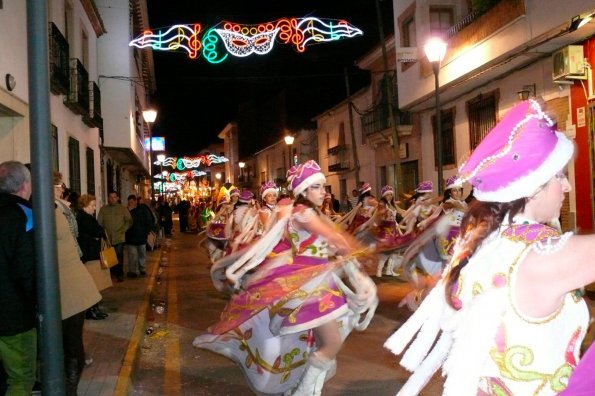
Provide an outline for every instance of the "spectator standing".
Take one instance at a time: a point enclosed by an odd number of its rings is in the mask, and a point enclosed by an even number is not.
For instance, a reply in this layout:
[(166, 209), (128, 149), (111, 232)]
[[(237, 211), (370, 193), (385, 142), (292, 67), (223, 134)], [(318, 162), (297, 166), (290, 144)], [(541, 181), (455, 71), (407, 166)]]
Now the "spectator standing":
[(190, 203), (185, 199), (181, 199), (183, 200), (177, 205), (177, 209), (179, 217), (179, 220), (180, 232), (186, 232), (188, 228), (188, 216), (190, 207)]
[(35, 262), (33, 240), (33, 218), (29, 200), (31, 193), (31, 178), (29, 170), (21, 163), (16, 161), (10, 161), (0, 164), (0, 316), (0, 361), (6, 371), (7, 377), (7, 395), (30, 395), (35, 382), (37, 351)]
[[(96, 205), (96, 196), (84, 194), (78, 198), (76, 215), (79, 233), (78, 240), (79, 245), (83, 253), (81, 260), (85, 265), (92, 277), (98, 290), (102, 291), (112, 286), (112, 282), (109, 269), (105, 269), (101, 267), (100, 260), (101, 240), (106, 237), (104, 229), (100, 226), (95, 217)], [(99, 320), (105, 319), (108, 315), (100, 309), (98, 303), (86, 311), (86, 319)]]
[[(76, 396), (80, 377), (85, 364), (85, 354), (83, 340), (83, 329), (86, 310), (99, 302), (101, 297), (89, 272), (85, 267), (78, 252), (76, 240), (72, 233), (70, 224), (62, 209), (58, 205), (55, 210), (56, 224), (56, 236), (58, 259), (61, 309), (62, 317), (62, 330), (64, 353), (64, 359), (66, 379), (66, 396)], [(62, 179), (54, 179), (56, 196), (63, 187)]]
[(108, 195), (108, 203), (101, 208), (98, 215), (98, 222), (105, 230), (110, 243), (114, 246), (118, 260), (118, 264), (114, 266), (110, 269), (111, 273), (119, 283), (123, 281), (123, 251), (125, 240), (125, 233), (132, 225), (132, 218), (128, 209), (119, 203), (119, 194), (111, 191)]
[(154, 223), (152, 215), (149, 209), (143, 204), (139, 205), (135, 195), (128, 196), (128, 209), (132, 218), (132, 226), (126, 231), (125, 240), (128, 252), (128, 270), (127, 277), (134, 278), (146, 275), (146, 269), (145, 265), (146, 259), (146, 245), (148, 235), (153, 228)]
[(331, 199), (332, 207), (335, 213), (336, 213), (340, 212), (341, 204), (339, 200), (335, 197), (334, 193), (331, 193)]
[(166, 237), (171, 237), (172, 233), (173, 223), (172, 214), (172, 210), (168, 202), (164, 200), (159, 200), (158, 213), (160, 218), (161, 226), (163, 227), (164, 231)]

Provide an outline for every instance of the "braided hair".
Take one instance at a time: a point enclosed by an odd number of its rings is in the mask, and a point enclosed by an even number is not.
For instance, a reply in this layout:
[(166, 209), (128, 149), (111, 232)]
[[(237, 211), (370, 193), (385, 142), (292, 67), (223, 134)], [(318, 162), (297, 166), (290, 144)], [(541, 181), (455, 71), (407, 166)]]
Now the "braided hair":
[(461, 223), (460, 246), (459, 244), (460, 253), (454, 258), (450, 269), (445, 278), (445, 288), (446, 300), (451, 307), (457, 308), (454, 304), (452, 299), (453, 295), (452, 291), (455, 284), (458, 280), (461, 272), (477, 249), (490, 234), (502, 225), (505, 217), (508, 213), (510, 222), (519, 213), (524, 211), (526, 202), (526, 198), (521, 198), (514, 201), (504, 203), (488, 202), (484, 202), (477, 200), (472, 202)]

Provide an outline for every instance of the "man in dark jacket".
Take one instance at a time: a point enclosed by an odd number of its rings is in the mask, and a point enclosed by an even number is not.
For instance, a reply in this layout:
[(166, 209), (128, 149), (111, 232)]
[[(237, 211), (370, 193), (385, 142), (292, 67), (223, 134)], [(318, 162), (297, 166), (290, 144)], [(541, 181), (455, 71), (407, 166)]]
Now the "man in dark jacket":
[(31, 193), (31, 179), (29, 171), (22, 163), (15, 161), (0, 163), (0, 362), (6, 370), (8, 387), (7, 394), (30, 394), (35, 382), (37, 350), (36, 311), (36, 286), (35, 263), (33, 240), (33, 218), (29, 200)]
[(147, 236), (153, 227), (154, 221), (149, 208), (144, 205), (138, 205), (137, 197), (131, 194), (128, 198), (128, 206), (133, 222), (132, 226), (126, 231), (125, 238), (128, 251), (128, 271), (127, 276), (133, 278), (140, 276), (144, 276), (146, 273), (145, 263), (146, 259), (146, 250)]

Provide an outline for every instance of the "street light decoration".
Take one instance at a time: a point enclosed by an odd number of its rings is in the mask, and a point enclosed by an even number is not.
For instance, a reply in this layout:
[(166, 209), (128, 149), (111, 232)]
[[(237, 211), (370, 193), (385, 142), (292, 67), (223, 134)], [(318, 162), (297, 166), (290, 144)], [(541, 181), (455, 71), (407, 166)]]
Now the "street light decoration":
[(225, 61), (229, 55), (237, 57), (246, 57), (253, 54), (262, 55), (269, 53), (272, 49), (276, 41), (282, 44), (292, 45), (297, 52), (304, 52), (307, 46), (332, 41), (363, 35), (363, 31), (344, 20), (310, 17), (301, 18), (281, 18), (274, 21), (257, 24), (243, 24), (225, 21), (203, 31), (201, 24), (178, 24), (173, 26), (151, 30), (145, 30), (142, 35), (130, 41), (129, 46), (164, 51), (185, 51), (190, 59), (196, 59), (202, 54), (208, 62), (215, 64)]
[(224, 156), (220, 156), (213, 154), (209, 154), (207, 155), (202, 155), (195, 157), (166, 157), (163, 161), (162, 165), (166, 167), (168, 166), (178, 170), (182, 170), (186, 169), (197, 168), (201, 166), (201, 165), (210, 166), (213, 164), (218, 164), (230, 161)]

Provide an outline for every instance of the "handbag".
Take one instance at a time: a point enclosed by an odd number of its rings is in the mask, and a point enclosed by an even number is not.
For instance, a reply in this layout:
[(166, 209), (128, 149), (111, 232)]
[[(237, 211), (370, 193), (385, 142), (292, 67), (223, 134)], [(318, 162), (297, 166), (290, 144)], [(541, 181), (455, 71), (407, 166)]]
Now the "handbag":
[(157, 234), (153, 231), (152, 231), (148, 234), (147, 239), (147, 245), (151, 248), (149, 249), (154, 250), (155, 244), (156, 244)]
[(102, 238), (101, 243), (100, 260), (102, 269), (108, 269), (114, 266), (119, 263), (116, 253), (115, 248), (111, 244), (107, 238)]

